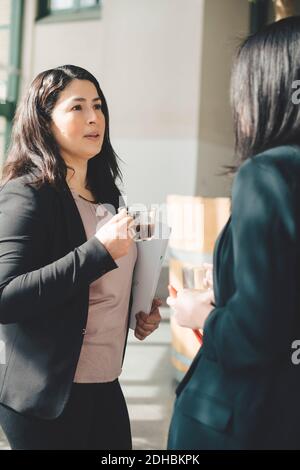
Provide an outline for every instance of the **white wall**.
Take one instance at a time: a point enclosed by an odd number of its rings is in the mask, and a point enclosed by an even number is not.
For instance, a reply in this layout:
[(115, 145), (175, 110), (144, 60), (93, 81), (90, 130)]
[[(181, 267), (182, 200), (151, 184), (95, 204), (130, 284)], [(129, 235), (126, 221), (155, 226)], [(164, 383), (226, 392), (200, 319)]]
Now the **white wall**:
[(26, 2), (27, 18), (25, 25), (24, 48), (23, 87), (41, 70), (67, 63), (73, 63), (89, 69), (99, 80), (108, 101), (111, 120), (111, 139), (116, 150), (126, 164), (122, 166), (129, 202), (164, 202), (168, 193), (194, 194), (196, 181), (198, 126), (201, 21), (204, 0), (131, 0), (105, 0), (100, 20), (46, 24), (33, 22), (34, 1)]
[(228, 195), (230, 190), (230, 182), (228, 177), (221, 177), (220, 173), (224, 170), (224, 165), (233, 162), (234, 151), (233, 130), (229, 98), (230, 78), (232, 61), (237, 47), (241, 40), (249, 33), (249, 0), (206, 0), (205, 4), (202, 37), (202, 48), (199, 108), (199, 140), (196, 193), (202, 196), (212, 197)]
[(23, 52), (23, 89), (36, 74), (45, 69), (68, 63), (73, 63), (89, 69), (99, 80), (108, 101), (111, 120), (111, 138), (116, 151), (125, 162), (122, 166), (126, 191), (130, 202), (158, 203), (165, 202), (167, 194), (198, 195), (218, 196), (228, 194), (228, 182), (216, 175), (223, 163), (231, 161), (233, 144), (231, 118), (228, 99), (230, 67), (237, 36), (246, 34), (248, 27), (249, 0), (104, 0), (100, 19), (60, 23), (34, 22), (36, 0), (26, 0)]

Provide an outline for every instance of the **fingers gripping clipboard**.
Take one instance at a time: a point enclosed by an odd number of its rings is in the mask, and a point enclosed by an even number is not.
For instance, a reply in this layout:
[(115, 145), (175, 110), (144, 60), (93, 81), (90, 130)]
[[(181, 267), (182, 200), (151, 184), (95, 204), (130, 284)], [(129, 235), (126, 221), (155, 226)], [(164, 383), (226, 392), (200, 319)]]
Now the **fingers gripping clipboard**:
[(133, 273), (132, 288), (132, 304), (130, 313), (129, 326), (131, 329), (135, 329), (136, 323), (135, 315), (141, 311), (146, 313), (150, 313), (152, 303), (156, 290), (162, 266), (166, 255), (168, 243), (170, 237), (171, 229), (165, 224), (159, 223), (156, 227), (154, 237), (150, 240), (136, 242), (137, 248), (137, 259)]

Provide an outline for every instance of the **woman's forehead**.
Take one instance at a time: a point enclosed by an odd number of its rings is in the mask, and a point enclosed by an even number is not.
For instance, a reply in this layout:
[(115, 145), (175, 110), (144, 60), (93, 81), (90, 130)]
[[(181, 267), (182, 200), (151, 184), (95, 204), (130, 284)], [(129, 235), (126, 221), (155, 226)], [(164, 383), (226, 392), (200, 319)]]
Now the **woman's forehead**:
[(59, 96), (58, 103), (63, 101), (70, 100), (77, 98), (81, 98), (87, 100), (93, 100), (99, 97), (97, 90), (94, 84), (88, 80), (84, 80), (74, 79), (68, 84), (64, 90), (62, 90)]

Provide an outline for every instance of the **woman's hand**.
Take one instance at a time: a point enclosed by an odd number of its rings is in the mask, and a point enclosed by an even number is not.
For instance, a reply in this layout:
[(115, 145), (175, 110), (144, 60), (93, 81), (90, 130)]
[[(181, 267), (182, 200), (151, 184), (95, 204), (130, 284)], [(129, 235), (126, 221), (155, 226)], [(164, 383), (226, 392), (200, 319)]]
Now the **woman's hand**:
[(161, 320), (161, 316), (159, 310), (159, 306), (163, 305), (161, 299), (154, 299), (152, 305), (151, 310), (149, 314), (143, 312), (139, 312), (136, 316), (137, 321), (134, 335), (140, 340), (143, 340), (155, 330), (158, 328)]
[(213, 290), (209, 289), (205, 291), (200, 291), (196, 289), (182, 289), (177, 292), (177, 297), (173, 296), (173, 295), (167, 298), (167, 303), (173, 310), (175, 319), (180, 326), (195, 329), (199, 329), (203, 328), (206, 319), (213, 309), (214, 297)]
[(130, 226), (132, 225), (133, 221), (132, 217), (128, 216), (125, 208), (113, 217), (97, 231), (95, 235), (98, 239), (105, 247), (112, 257), (115, 260), (119, 258), (128, 254), (130, 247), (133, 243), (132, 237), (130, 235)]

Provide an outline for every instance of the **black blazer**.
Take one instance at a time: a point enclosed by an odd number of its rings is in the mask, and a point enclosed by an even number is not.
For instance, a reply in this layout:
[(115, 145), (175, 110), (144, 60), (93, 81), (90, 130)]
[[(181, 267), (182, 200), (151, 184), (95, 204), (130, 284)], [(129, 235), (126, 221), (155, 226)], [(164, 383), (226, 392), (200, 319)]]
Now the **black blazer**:
[(62, 183), (61, 189), (57, 191), (49, 185), (45, 185), (39, 189), (25, 183), (32, 182), (32, 176), (26, 175), (10, 181), (0, 189), (0, 339), (5, 342), (6, 363), (0, 365), (0, 403), (10, 407), (19, 412), (50, 419), (59, 416), (67, 401), (78, 361), (87, 319), (89, 299), (89, 284), (106, 273), (118, 267), (108, 252), (95, 236), (87, 240), (81, 218), (71, 193), (66, 183)]
[[(300, 337), (300, 152), (300, 148), (296, 146), (282, 146), (266, 151), (243, 164), (235, 178), (232, 194), (232, 215), (219, 237), (214, 250), (214, 286), (216, 306), (205, 322), (203, 345), (177, 390), (177, 402), (171, 427), (169, 444), (171, 448), (215, 449), (300, 448), (299, 424), (300, 420), (300, 367), (292, 363), (292, 342)], [(178, 425), (183, 426), (184, 430), (177, 435)]]

